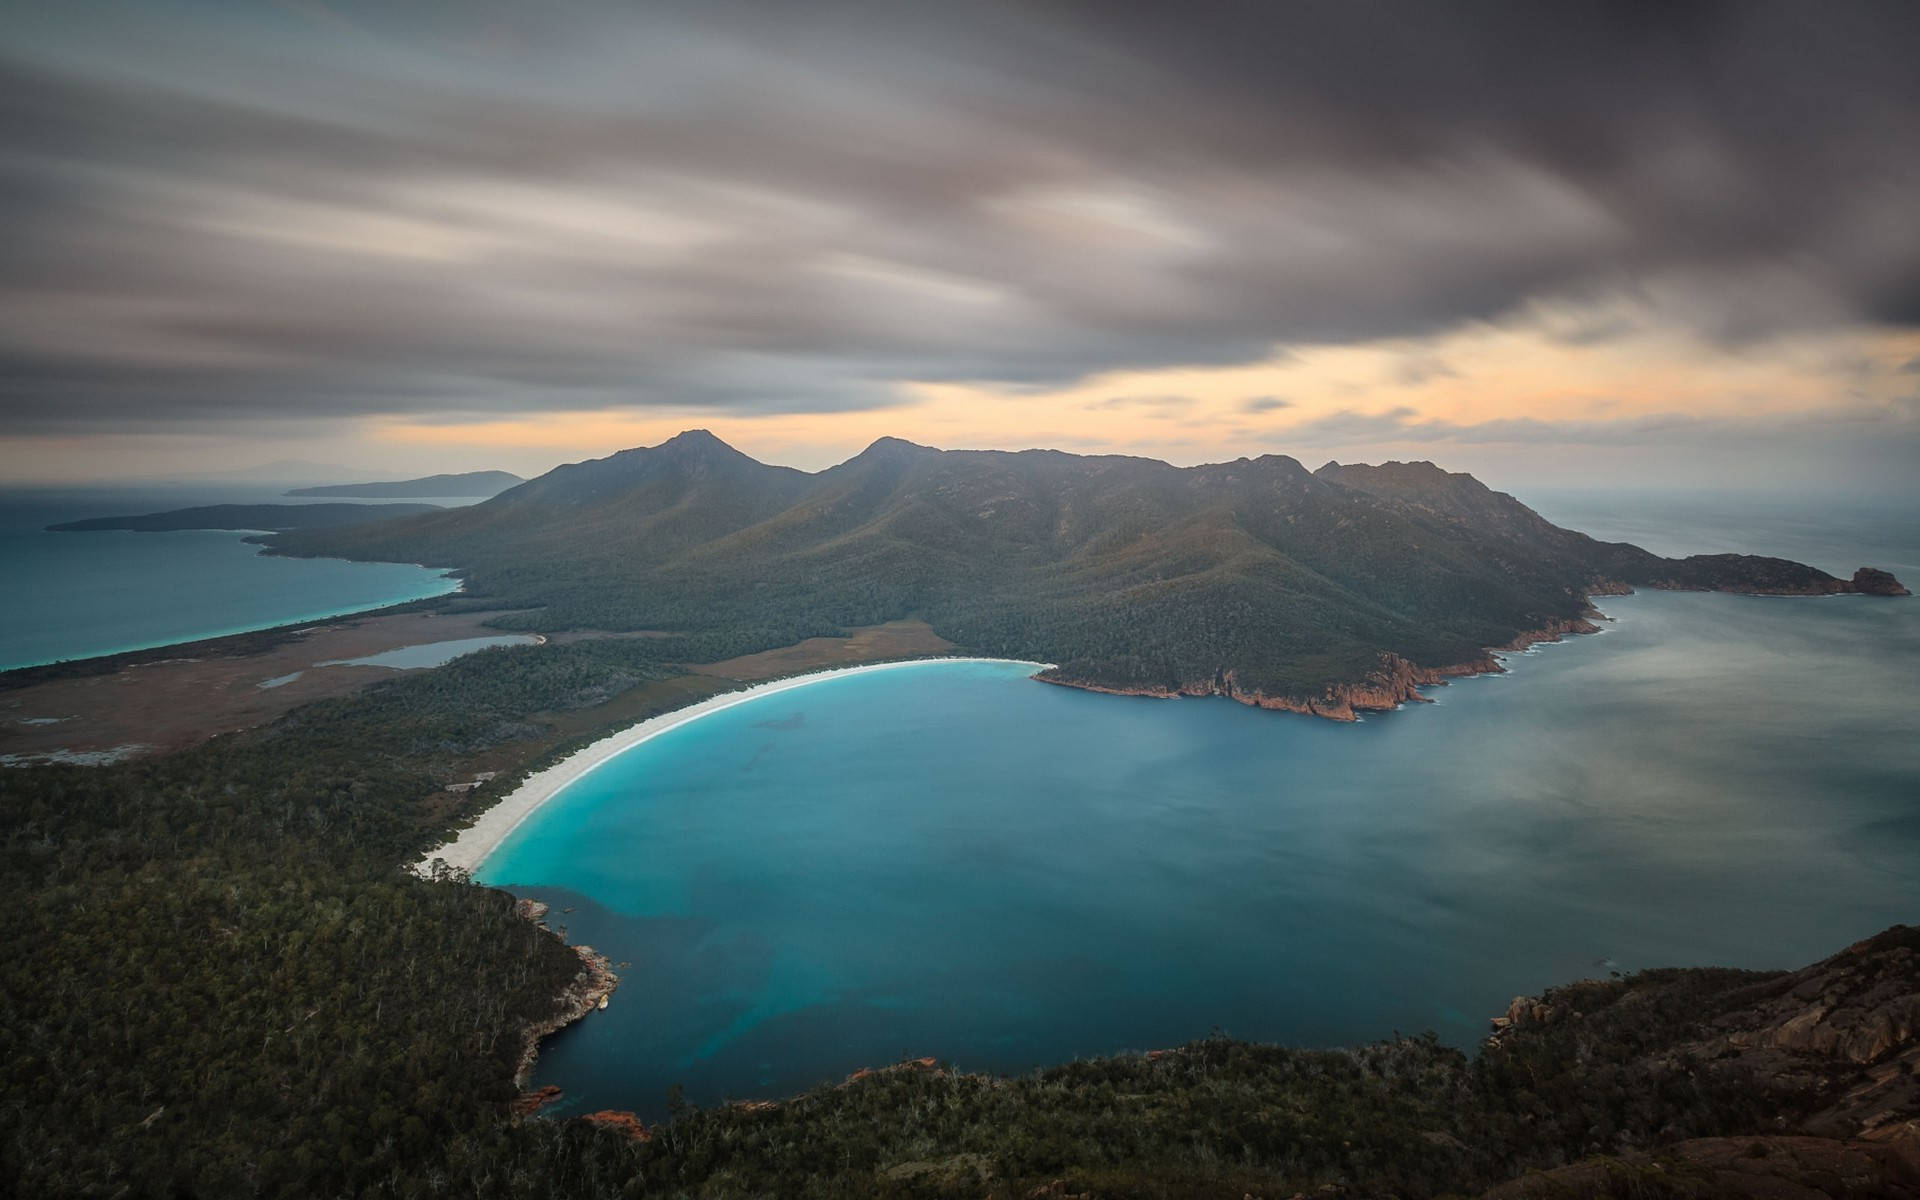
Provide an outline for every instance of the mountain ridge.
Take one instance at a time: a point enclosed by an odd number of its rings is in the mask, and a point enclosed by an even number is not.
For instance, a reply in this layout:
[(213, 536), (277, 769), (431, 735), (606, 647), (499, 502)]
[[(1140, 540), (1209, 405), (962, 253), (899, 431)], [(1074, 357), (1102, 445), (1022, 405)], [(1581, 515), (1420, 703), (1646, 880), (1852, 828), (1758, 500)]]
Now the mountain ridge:
[(280, 552), (425, 562), (463, 572), (471, 602), (536, 610), (500, 623), (533, 629), (752, 629), (770, 646), (914, 615), (973, 652), (1056, 662), (1049, 681), (1141, 695), (1227, 695), (1242, 702), (1338, 717), (1397, 704), (1448, 675), (1496, 668), (1487, 650), (1589, 628), (1590, 598), (1639, 586), (1798, 595), (1905, 590), (1869, 572), (1848, 581), (1788, 560), (1736, 554), (1673, 559), (1555, 526), (1512, 497), (1430, 464), (1327, 465), (1316, 471), (1281, 453), (1188, 467), (1123, 455), (1083, 456), (1056, 450), (941, 450), (883, 437), (846, 461), (813, 474), (761, 463), (701, 429), (658, 444), (564, 466), (473, 507), (343, 530), (284, 534), (273, 541)]
[(521, 477), (505, 471), (487, 470), (458, 473), (445, 473), (403, 480), (309, 486), (288, 490), (285, 495), (295, 497), (313, 497), (336, 496), (368, 498), (458, 497), (491, 496), (527, 481)]

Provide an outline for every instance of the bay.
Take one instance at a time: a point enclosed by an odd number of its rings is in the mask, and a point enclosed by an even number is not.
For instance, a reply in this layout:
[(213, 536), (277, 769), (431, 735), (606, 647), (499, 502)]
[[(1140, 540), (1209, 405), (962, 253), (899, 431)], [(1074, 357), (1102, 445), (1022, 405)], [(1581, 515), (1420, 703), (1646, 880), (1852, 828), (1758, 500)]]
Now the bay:
[(408, 564), (284, 558), (261, 554), (244, 532), (205, 530), (147, 533), (121, 531), (50, 533), (47, 524), (95, 517), (153, 512), (211, 503), (301, 503), (264, 487), (204, 486), (16, 491), (0, 493), (0, 653), (0, 670), (166, 645), (352, 613), (452, 591), (458, 583), (443, 572)]
[[(1072, 1058), (1175, 1045), (1212, 1031), (1302, 1046), (1336, 1046), (1426, 1029), (1471, 1048), (1511, 997), (1572, 979), (1661, 965), (1796, 966), (1920, 912), (1920, 604), (1907, 600), (1646, 593), (1604, 599), (1606, 632), (1508, 657), (1512, 671), (1431, 690), (1436, 702), (1344, 725), (1210, 700), (1159, 701), (1082, 693), (1033, 683), (1019, 664), (941, 664), (832, 679), (727, 709), (646, 743), (565, 790), (482, 865), (482, 879), (552, 903), (551, 921), (627, 965), (611, 1006), (548, 1041), (535, 1078), (566, 1089), (565, 1111), (623, 1107), (657, 1120), (673, 1083), (697, 1102), (787, 1095), (863, 1068), (928, 1054), (971, 1070), (1011, 1071)], [(1838, 553), (1879, 545), (1894, 570), (1919, 560), (1903, 511), (1858, 524), (1834, 516), (1825, 534)], [(1656, 524), (1685, 544), (1673, 507), (1617, 517)]]

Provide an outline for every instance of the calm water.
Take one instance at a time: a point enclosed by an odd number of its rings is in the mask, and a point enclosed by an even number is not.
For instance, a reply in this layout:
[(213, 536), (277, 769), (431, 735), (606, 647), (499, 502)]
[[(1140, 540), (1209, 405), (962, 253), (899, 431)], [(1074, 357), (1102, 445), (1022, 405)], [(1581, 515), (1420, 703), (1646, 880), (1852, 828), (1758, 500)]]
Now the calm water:
[[(646, 744), (566, 791), (483, 866), (482, 878), (552, 902), (551, 921), (629, 965), (612, 1006), (549, 1042), (536, 1074), (567, 1089), (567, 1108), (622, 1107), (658, 1118), (671, 1083), (696, 1100), (782, 1095), (905, 1055), (939, 1055), (966, 1069), (1013, 1070), (1079, 1056), (1177, 1044), (1217, 1028), (1245, 1037), (1320, 1047), (1427, 1029), (1470, 1046), (1512, 996), (1578, 977), (1663, 964), (1799, 965), (1894, 922), (1920, 920), (1920, 601), (1859, 598), (1801, 600), (1651, 593), (1607, 600), (1608, 632), (1511, 657), (1512, 673), (1434, 689), (1439, 702), (1345, 726), (1209, 700), (1168, 702), (1099, 696), (1030, 683), (1022, 666), (934, 665), (839, 679), (729, 709)], [(1834, 530), (1845, 553), (1877, 541), (1894, 549), (1878, 563), (1915, 576), (1912, 531), (1883, 523)]]
[(533, 635), (496, 635), (418, 644), (356, 658), (321, 662), (317, 666), (346, 665), (374, 666), (405, 670), (437, 667), (464, 655), (497, 646), (534, 644), (541, 639)]
[(0, 493), (0, 654), (0, 669), (125, 651), (321, 618), (444, 593), (457, 585), (442, 573), (410, 565), (266, 557), (238, 531), (46, 533), (46, 524), (91, 517), (159, 511), (207, 503), (296, 502), (268, 488), (230, 488)]

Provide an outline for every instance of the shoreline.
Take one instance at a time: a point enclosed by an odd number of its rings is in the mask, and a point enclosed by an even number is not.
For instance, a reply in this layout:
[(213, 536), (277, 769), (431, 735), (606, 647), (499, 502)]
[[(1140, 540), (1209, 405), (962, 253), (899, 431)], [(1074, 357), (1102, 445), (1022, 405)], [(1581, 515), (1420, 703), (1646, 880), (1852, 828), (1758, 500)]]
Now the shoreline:
[(1036, 675), (1039, 682), (1102, 694), (1163, 699), (1223, 697), (1257, 709), (1286, 712), (1344, 723), (1357, 723), (1365, 712), (1392, 712), (1410, 703), (1435, 703), (1419, 689), (1448, 683), (1452, 679), (1506, 673), (1508, 669), (1498, 655), (1527, 652), (1533, 646), (1603, 631), (1593, 620), (1611, 620), (1589, 603), (1584, 616), (1558, 619), (1541, 628), (1524, 631), (1504, 645), (1484, 648), (1480, 657), (1435, 668), (1421, 667), (1392, 652), (1382, 652), (1379, 668), (1363, 680), (1329, 684), (1316, 696), (1269, 695), (1258, 690), (1241, 690), (1231, 669), (1212, 679), (1171, 688), (1159, 686), (1116, 686), (1058, 676)]
[(678, 709), (655, 716), (585, 746), (548, 767), (529, 775), (512, 791), (476, 816), (473, 823), (442, 845), (423, 854), (411, 867), (418, 874), (429, 875), (437, 864), (473, 875), (516, 829), (562, 790), (629, 750), (688, 723), (747, 702), (834, 678), (934, 664), (983, 663), (1031, 666), (1037, 674), (1053, 664), (979, 656), (948, 656), (900, 660), (826, 669), (782, 678), (719, 694)]

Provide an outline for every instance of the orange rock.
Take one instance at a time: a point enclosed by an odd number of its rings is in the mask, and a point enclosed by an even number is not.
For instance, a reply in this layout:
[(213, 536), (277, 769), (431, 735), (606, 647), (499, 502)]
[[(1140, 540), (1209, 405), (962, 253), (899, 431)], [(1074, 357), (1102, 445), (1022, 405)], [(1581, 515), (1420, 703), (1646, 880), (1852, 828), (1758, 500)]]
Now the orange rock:
[(562, 1089), (555, 1085), (546, 1085), (538, 1089), (524, 1093), (511, 1102), (510, 1109), (515, 1116), (527, 1116), (557, 1099), (563, 1094)]
[(651, 1140), (651, 1133), (631, 1111), (619, 1110), (604, 1110), (584, 1115), (582, 1119), (611, 1130), (622, 1133), (634, 1140), (645, 1142)]

